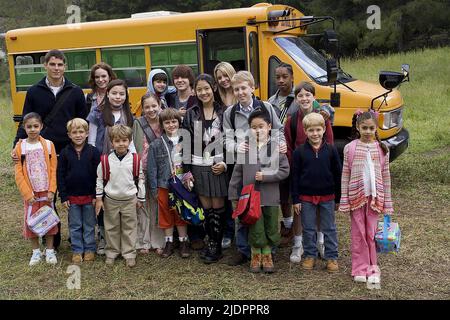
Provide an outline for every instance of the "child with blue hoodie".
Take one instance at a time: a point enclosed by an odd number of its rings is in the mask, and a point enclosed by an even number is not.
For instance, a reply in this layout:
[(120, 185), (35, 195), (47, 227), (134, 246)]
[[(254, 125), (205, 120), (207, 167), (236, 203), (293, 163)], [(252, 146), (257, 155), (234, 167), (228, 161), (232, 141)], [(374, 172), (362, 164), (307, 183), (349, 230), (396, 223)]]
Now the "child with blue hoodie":
[(160, 98), (161, 102), (161, 108), (164, 109), (168, 107), (166, 98), (166, 94), (172, 93), (176, 92), (176, 88), (172, 86), (167, 86), (168, 78), (166, 72), (162, 69), (153, 69), (150, 73), (148, 78), (147, 93), (151, 93), (155, 94)]

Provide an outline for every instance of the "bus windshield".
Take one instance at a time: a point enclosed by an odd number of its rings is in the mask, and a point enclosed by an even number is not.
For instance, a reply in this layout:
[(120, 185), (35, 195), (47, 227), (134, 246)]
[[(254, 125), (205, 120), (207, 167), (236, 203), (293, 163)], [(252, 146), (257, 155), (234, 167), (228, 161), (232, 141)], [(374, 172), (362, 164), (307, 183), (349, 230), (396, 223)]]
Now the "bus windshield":
[[(316, 83), (327, 83), (326, 59), (323, 56), (307, 43), (299, 37), (278, 37), (274, 39), (278, 45), (313, 79)], [(340, 70), (339, 71), (337, 79), (341, 81), (347, 80), (351, 80), (351, 76)]]

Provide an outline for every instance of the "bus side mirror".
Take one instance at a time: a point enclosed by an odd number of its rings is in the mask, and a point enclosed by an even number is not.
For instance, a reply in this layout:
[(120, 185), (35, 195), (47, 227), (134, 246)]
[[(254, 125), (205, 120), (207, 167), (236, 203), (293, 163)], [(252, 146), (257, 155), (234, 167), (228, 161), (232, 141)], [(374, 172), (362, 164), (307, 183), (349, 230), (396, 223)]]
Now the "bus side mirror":
[(391, 90), (395, 88), (400, 85), (405, 77), (406, 76), (402, 73), (390, 71), (380, 71), (379, 78), (379, 82), (382, 87), (388, 90)]
[(402, 64), (401, 69), (402, 69), (402, 73), (398, 72), (388, 71), (380, 71), (379, 77), (379, 81), (381, 85), (384, 89), (391, 90), (395, 88), (404, 82), (409, 81), (409, 74), (410, 68), (409, 64)]
[(410, 65), (408, 64), (402, 64), (401, 68), (402, 68), (403, 71), (409, 73), (410, 67)]
[(339, 107), (340, 105), (340, 93), (336, 92), (336, 83), (339, 70), (337, 63), (335, 59), (329, 59), (326, 61), (327, 69), (327, 75), (328, 83), (333, 83), (334, 85), (334, 90), (335, 91), (330, 94), (330, 103), (332, 107)]
[(401, 68), (403, 72), (404, 76), (404, 81), (402, 82), (406, 81), (409, 81), (409, 77), (410, 65), (408, 64), (402, 64)]
[(333, 57), (337, 57), (339, 52), (339, 44), (337, 34), (335, 31), (330, 29), (331, 30), (325, 30), (323, 34), (324, 47), (326, 51), (326, 52), (330, 53)]
[(381, 97), (384, 97), (384, 99), (381, 103), (378, 109), (378, 111), (385, 102), (387, 106), (386, 98), (388, 94), (395, 88), (399, 86), (401, 83), (409, 81), (409, 72), (410, 68), (409, 64), (402, 64), (402, 73), (398, 72), (388, 71), (380, 71), (379, 76), (379, 81), (380, 85), (388, 91), (372, 99), (370, 109), (374, 111), (374, 104), (375, 100)]

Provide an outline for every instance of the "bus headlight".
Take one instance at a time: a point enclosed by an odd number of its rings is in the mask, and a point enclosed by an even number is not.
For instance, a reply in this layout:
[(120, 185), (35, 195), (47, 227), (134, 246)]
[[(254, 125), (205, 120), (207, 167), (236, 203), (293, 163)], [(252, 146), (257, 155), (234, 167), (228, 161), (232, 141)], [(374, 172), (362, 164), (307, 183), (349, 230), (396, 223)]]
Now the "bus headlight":
[(383, 113), (383, 124), (382, 129), (390, 129), (396, 127), (401, 127), (403, 123), (402, 112), (403, 112), (403, 108), (399, 108), (392, 111), (386, 112)]

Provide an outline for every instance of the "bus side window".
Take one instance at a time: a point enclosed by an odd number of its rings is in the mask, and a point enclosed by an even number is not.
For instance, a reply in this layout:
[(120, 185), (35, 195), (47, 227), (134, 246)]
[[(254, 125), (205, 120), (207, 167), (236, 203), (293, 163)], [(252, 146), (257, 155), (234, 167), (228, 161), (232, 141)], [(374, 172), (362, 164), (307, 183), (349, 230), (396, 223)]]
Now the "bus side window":
[(14, 69), (15, 69), (16, 85), (16, 91), (26, 91), (30, 87), (39, 81), (44, 77), (46, 73), (42, 63), (45, 53), (33, 53), (35, 54), (23, 55), (17, 55), (14, 60), (15, 64)]
[(116, 74), (118, 78), (125, 80), (129, 87), (146, 87), (147, 84), (146, 79), (146, 75), (145, 54), (143, 46), (136, 46), (138, 47), (116, 48), (101, 49), (102, 60), (110, 65)]
[(205, 73), (212, 74), (215, 66), (218, 63), (223, 61), (228, 62), (234, 67), (236, 71), (247, 70), (245, 46), (245, 34), (243, 28), (231, 28), (233, 29), (211, 30), (203, 30), (203, 47), (204, 53), (203, 55), (204, 61), (203, 61)]
[(193, 69), (195, 75), (198, 75), (197, 54), (196, 43), (187, 43), (185, 44), (178, 44), (156, 45), (150, 47), (151, 69), (157, 69), (155, 68), (163, 69), (167, 74), (169, 80), (168, 83), (171, 84), (173, 83), (171, 76), (172, 71), (176, 66), (181, 64), (189, 66)]
[(280, 65), (281, 61), (275, 56), (271, 56), (269, 60), (268, 69), (269, 67), (268, 74), (268, 97), (270, 97), (276, 93), (277, 89), (276, 81), (275, 76), (275, 69)]
[(67, 63), (65, 74), (69, 80), (84, 89), (91, 87), (88, 82), (90, 77), (90, 70), (92, 66), (96, 63), (96, 55), (95, 50), (87, 50), (85, 51), (74, 51), (64, 52), (66, 59), (66, 65)]

